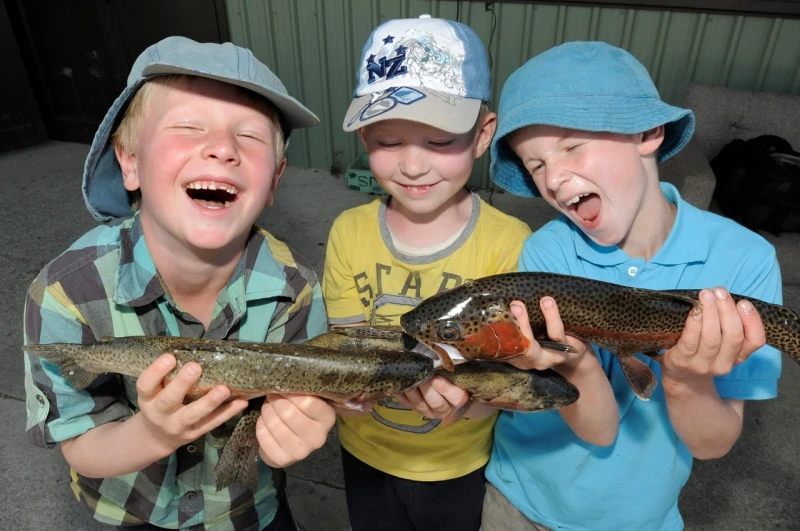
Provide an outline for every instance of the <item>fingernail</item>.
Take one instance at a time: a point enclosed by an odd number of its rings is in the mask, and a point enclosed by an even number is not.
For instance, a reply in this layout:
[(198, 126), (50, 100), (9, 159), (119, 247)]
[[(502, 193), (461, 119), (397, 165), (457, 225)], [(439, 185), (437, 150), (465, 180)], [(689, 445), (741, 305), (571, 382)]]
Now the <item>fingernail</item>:
[(755, 309), (753, 305), (750, 301), (747, 300), (743, 300), (739, 302), (738, 307), (741, 312), (745, 314), (749, 314)]
[(172, 356), (168, 354), (165, 354), (161, 356), (160, 361), (164, 366), (171, 366), (173, 362), (172, 357)]
[(709, 290), (703, 290), (702, 294), (701, 295), (703, 302), (708, 303), (713, 303), (715, 297), (713, 293)]
[(431, 384), (434, 389), (440, 392), (445, 390), (447, 386), (446, 385), (444, 381), (443, 382), (441, 378), (437, 377), (431, 380)]
[(727, 293), (725, 289), (721, 288), (717, 288), (713, 289), (715, 297), (719, 300), (723, 300), (727, 297)]
[(193, 376), (199, 374), (200, 370), (198, 365), (194, 363), (191, 363), (186, 365), (186, 369), (189, 374)]
[(542, 304), (545, 309), (551, 309), (554, 307), (554, 303), (553, 299), (549, 298), (545, 298), (542, 300)]

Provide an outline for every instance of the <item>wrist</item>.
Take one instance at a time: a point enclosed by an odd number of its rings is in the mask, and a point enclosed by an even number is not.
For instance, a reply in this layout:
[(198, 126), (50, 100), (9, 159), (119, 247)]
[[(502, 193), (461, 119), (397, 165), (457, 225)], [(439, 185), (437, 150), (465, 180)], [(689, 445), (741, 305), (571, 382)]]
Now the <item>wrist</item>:
[(666, 396), (675, 399), (686, 398), (690, 398), (698, 394), (703, 393), (715, 388), (713, 375), (699, 375), (687, 373), (676, 373), (662, 372), (661, 383)]
[(140, 411), (122, 424), (128, 424), (128, 428), (132, 431), (129, 435), (137, 440), (141, 447), (146, 448), (147, 453), (155, 457), (154, 461), (168, 456), (175, 452), (180, 445), (168, 440), (157, 427), (145, 417), (143, 413)]

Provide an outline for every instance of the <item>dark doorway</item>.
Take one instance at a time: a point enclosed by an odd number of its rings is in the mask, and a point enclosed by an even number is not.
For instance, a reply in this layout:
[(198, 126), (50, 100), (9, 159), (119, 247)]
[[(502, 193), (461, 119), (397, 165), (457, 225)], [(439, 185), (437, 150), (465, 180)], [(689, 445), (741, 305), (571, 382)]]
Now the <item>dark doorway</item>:
[(224, 0), (58, 0), (0, 0), (5, 6), (48, 139), (90, 143), (98, 126), (110, 105), (125, 86), (128, 73), (137, 56), (148, 46), (167, 36), (181, 35), (203, 42), (226, 42), (229, 38)]

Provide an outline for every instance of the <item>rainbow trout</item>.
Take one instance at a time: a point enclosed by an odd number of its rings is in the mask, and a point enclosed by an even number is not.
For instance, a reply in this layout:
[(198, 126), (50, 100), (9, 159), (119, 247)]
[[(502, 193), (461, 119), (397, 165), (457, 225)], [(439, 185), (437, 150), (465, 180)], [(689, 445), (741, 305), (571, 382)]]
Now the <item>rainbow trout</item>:
[[(506, 410), (528, 412), (554, 410), (574, 403), (579, 397), (578, 389), (555, 371), (520, 370), (507, 363), (467, 363), (459, 365), (452, 372), (442, 368), (436, 369), (435, 374), (443, 377), (464, 390), (470, 395), (471, 401), (479, 401), (490, 407)], [(306, 344), (326, 347), (355, 353), (379, 349), (409, 352), (417, 347), (417, 341), (404, 333), (400, 327), (384, 326), (380, 327), (357, 326), (337, 328), (310, 340)], [(454, 422), (467, 408), (469, 401), (463, 409), (455, 411), (446, 423)]]
[[(568, 351), (568, 345), (547, 340), (544, 318), (539, 308), (539, 301), (546, 295), (555, 299), (567, 334), (580, 338), (615, 354), (633, 391), (639, 399), (648, 400), (656, 386), (655, 376), (646, 364), (633, 355), (640, 352), (658, 361), (660, 351), (673, 347), (680, 337), (690, 312), (703, 310), (698, 300), (699, 290), (671, 290), (661, 291), (633, 288), (574, 276), (546, 273), (510, 273), (480, 278), (432, 296), (401, 317), (401, 326), (405, 332), (437, 351), (445, 367), (453, 368), (451, 356), (468, 360), (501, 360), (516, 356), (524, 352), (529, 346), (510, 310), (510, 301), (519, 300), (526, 304), (534, 337), (543, 338), (542, 347)], [(752, 302), (762, 319), (766, 332), (766, 342), (800, 363), (800, 319), (793, 311), (785, 307), (738, 295), (731, 294), (736, 301), (746, 298)]]
[[(23, 350), (41, 357), (60, 367), (60, 374), (76, 389), (84, 389), (100, 374), (110, 372), (136, 377), (163, 353), (171, 353), (176, 357), (177, 366), (165, 380), (170, 381), (185, 364), (191, 361), (199, 362), (203, 370), (200, 378), (186, 398), (197, 399), (221, 383), (231, 390), (231, 399), (240, 398), (250, 399), (263, 396), (267, 393), (295, 393), (316, 395), (343, 406), (358, 408), (416, 387), (433, 376), (433, 360), (421, 354), (376, 349), (354, 353), (307, 345), (268, 343), (257, 343), (175, 337), (138, 336), (134, 337), (106, 338), (95, 344), (60, 344), (24, 345)], [(255, 435), (255, 425), (261, 408), (248, 408), (239, 421), (225, 447), (215, 470), (217, 489), (221, 490), (235, 481), (239, 481), (252, 491), (256, 491), (258, 445)]]

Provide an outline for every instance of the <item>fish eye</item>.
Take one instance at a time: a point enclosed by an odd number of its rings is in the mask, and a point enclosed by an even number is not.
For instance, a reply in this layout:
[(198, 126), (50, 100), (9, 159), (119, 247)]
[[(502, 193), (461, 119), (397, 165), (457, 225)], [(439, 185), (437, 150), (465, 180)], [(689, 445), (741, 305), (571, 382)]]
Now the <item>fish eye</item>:
[(437, 334), (440, 340), (447, 341), (454, 341), (459, 340), (461, 335), (460, 330), (457, 325), (449, 321), (444, 323), (437, 329)]

